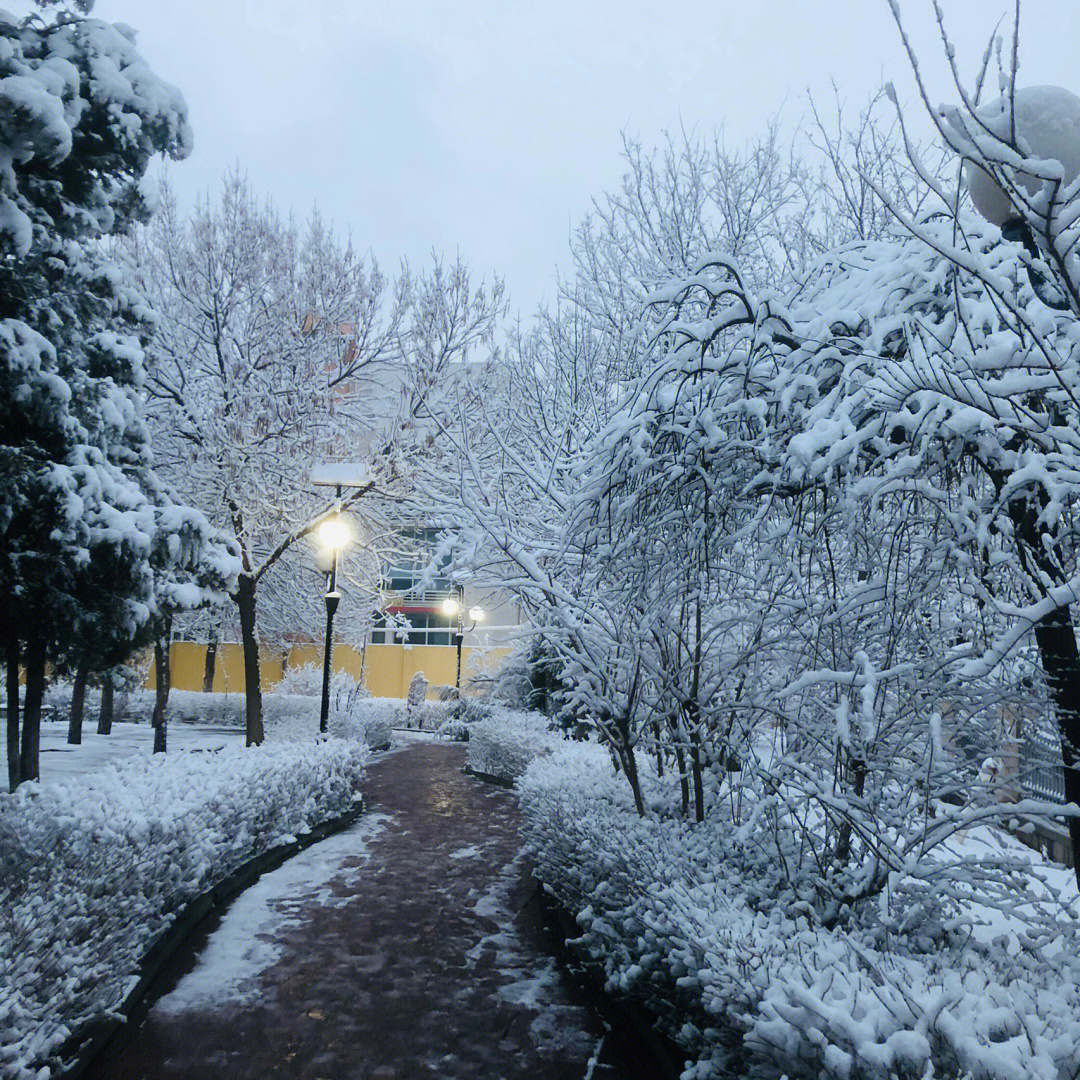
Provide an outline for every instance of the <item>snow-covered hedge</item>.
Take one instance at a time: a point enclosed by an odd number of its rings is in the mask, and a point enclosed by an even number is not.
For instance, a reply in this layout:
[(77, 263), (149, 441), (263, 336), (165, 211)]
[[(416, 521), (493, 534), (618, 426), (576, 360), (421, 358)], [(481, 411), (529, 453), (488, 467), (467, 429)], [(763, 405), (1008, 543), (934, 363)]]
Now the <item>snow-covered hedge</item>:
[[(457, 701), (428, 701), (411, 708), (404, 699), (374, 697), (346, 674), (338, 672), (332, 684), (331, 714), (339, 717), (339, 732), (352, 734), (369, 726), (372, 734), (366, 743), (373, 748), (393, 741), (383, 736), (394, 727), (436, 731), (450, 715)], [(197, 722), (239, 728), (244, 726), (245, 695), (241, 692), (226, 693), (172, 690), (169, 695), (168, 722)], [(263, 717), (267, 738), (274, 741), (317, 732), (321, 693), (304, 694), (273, 691), (263, 694)], [(153, 712), (155, 696), (153, 691), (141, 690), (117, 695), (115, 719), (149, 723)], [(46, 703), (55, 708), (58, 719), (66, 720), (70, 707), (71, 685), (61, 681), (48, 689)], [(90, 726), (96, 723), (100, 693), (92, 688), (87, 691), (85, 723)], [(298, 677), (296, 685), (305, 686), (303, 678)]]
[(246, 860), (349, 810), (366, 761), (366, 750), (339, 739), (321, 743), (161, 755), (129, 759), (86, 776), (52, 784), (25, 783), (12, 795), (0, 795), (0, 1077), (27, 1080), (54, 1058), (69, 1034), (118, 1006), (136, 974), (140, 959), (183, 904), (222, 880)]
[[(241, 692), (227, 693), (171, 690), (166, 718), (171, 722), (198, 722), (230, 727), (243, 727), (244, 721), (245, 695)], [(309, 715), (313, 708), (318, 715), (319, 697), (315, 696), (266, 693), (263, 697), (264, 722), (268, 728), (278, 722), (287, 722)], [(117, 693), (115, 700), (115, 720), (150, 723), (156, 697), (152, 690), (138, 690), (127, 693)], [(66, 720), (70, 710), (71, 684), (59, 681), (46, 691), (45, 704), (55, 708), (57, 719)], [(100, 690), (88, 688), (86, 695), (85, 723), (91, 726), (96, 723), (100, 700)]]
[(371, 749), (385, 749), (393, 744), (393, 728), (400, 725), (404, 702), (398, 699), (376, 698), (370, 696), (353, 700), (347, 708), (343, 706), (332, 711), (329, 718), (329, 733), (344, 738), (358, 738)]
[[(1044, 937), (1048, 920), (1019, 923), (973, 906), (953, 926), (916, 923), (908, 928), (866, 916), (829, 929), (796, 913), (797, 904), (750, 905), (739, 847), (753, 844), (753, 828), (737, 830), (712, 820), (696, 826), (670, 813), (674, 801), (647, 768), (643, 769), (649, 814), (636, 816), (626, 783), (613, 773), (609, 756), (597, 746), (568, 744), (531, 764), (518, 783), (537, 874), (582, 928), (579, 946), (604, 967), (610, 988), (643, 999), (696, 1061), (685, 1077), (796, 1075), (841, 1080), (964, 1076), (979, 1080), (1072, 1080), (1080, 1057), (1080, 912), (1053, 911), (1058, 928)], [(969, 933), (971, 919), (991, 914), (994, 931)]]
[(517, 711), (495, 706), (489, 717), (471, 724), (469, 732), (468, 767), (477, 772), (486, 774), (510, 782), (522, 775), (529, 763), (537, 757), (549, 754), (564, 742), (559, 734), (550, 730), (547, 719), (539, 713)]
[[(372, 749), (385, 748), (393, 744), (392, 727), (405, 725), (405, 701), (374, 698), (350, 680), (351, 685), (337, 682), (331, 699), (330, 734), (358, 739)], [(319, 695), (268, 693), (263, 696), (263, 718), (267, 741), (272, 743), (315, 738), (318, 733), (321, 700)], [(167, 716), (169, 723), (194, 722), (241, 729), (245, 722), (245, 699), (242, 693), (205, 693), (194, 691), (171, 691)], [(127, 696), (126, 706), (116, 719), (150, 723), (155, 695), (149, 691), (138, 691)], [(50, 690), (51, 701), (59, 710), (62, 719), (70, 703), (70, 686), (61, 683)], [(87, 722), (91, 730), (96, 720), (96, 706), (88, 699)]]

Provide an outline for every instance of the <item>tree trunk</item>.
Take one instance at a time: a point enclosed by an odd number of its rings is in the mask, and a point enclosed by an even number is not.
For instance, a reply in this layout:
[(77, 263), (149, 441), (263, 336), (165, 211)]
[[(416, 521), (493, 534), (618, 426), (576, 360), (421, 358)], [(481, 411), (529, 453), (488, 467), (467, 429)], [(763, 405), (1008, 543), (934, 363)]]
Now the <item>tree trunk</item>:
[(110, 735), (114, 712), (114, 687), (110, 672), (102, 678), (101, 687), (101, 694), (97, 733), (101, 735)]
[(641, 792), (640, 781), (634, 748), (624, 743), (620, 755), (622, 759), (625, 773), (633, 794), (635, 806), (638, 816), (644, 816), (645, 810)]
[(246, 572), (239, 577), (236, 597), (241, 627), (245, 680), (246, 746), (259, 745), (263, 742), (264, 734), (263, 730), (259, 656), (256, 623), (256, 581)]
[(156, 638), (154, 646), (155, 674), (155, 702), (152, 719), (154, 731), (153, 753), (165, 753), (167, 748), (167, 705), (171, 686), (170, 649), (171, 621), (167, 619), (163, 632)]
[(207, 644), (205, 656), (203, 677), (202, 684), (202, 692), (207, 693), (212, 692), (215, 675), (216, 663), (216, 659), (218, 644), (217, 640), (212, 640)]
[(72, 689), (72, 695), (69, 718), (68, 743), (72, 745), (81, 745), (87, 683), (89, 675), (88, 666), (84, 663), (80, 663), (76, 669)]
[[(1065, 796), (1066, 802), (1080, 807), (1080, 653), (1069, 607), (1063, 607), (1039, 620), (1034, 629), (1043, 668), (1051, 694), (1061, 742)], [(1068, 821), (1075, 875), (1080, 886), (1080, 818), (1070, 817)]]
[(703, 781), (700, 749), (696, 736), (692, 740), (690, 751), (691, 767), (693, 782), (695, 814), (695, 821), (700, 824), (705, 819)]
[(25, 652), (25, 695), (22, 722), (22, 735), (20, 753), (20, 782), (38, 780), (40, 775), (40, 730), (43, 696), (45, 687), (46, 647), (44, 640), (28, 641)]
[(684, 752), (681, 745), (676, 740), (675, 749), (676, 765), (679, 777), (681, 796), (681, 812), (683, 817), (687, 817), (689, 813), (690, 797), (690, 789)]
[(6, 745), (8, 768), (9, 790), (14, 791), (20, 781), (19, 725), (20, 717), (19, 664), (19, 647), (16, 639), (8, 643), (6, 651), (6, 696), (7, 710), (6, 731), (7, 741)]

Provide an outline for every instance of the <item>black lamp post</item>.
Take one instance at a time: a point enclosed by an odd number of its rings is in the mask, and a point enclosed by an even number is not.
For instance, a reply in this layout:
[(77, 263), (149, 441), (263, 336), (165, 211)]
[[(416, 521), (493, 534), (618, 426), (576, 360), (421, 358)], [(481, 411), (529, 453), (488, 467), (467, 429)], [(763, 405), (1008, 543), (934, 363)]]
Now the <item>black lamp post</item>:
[[(325, 552), (329, 555), (329, 568), (327, 572), (327, 590), (324, 597), (327, 615), (324, 654), (322, 694), (319, 731), (322, 735), (328, 732), (333, 633), (333, 621), (340, 599), (340, 594), (337, 590), (337, 575), (339, 554), (349, 541), (349, 529), (339, 512), (322, 523), (318, 531), (319, 539)], [(341, 490), (338, 486), (338, 497)]]
[(327, 571), (327, 588), (324, 600), (327, 614), (322, 694), (319, 731), (322, 735), (328, 732), (328, 725), (332, 652), (333, 620), (340, 601), (340, 594), (337, 589), (338, 558), (353, 536), (346, 520), (341, 513), (342, 488), (371, 488), (373, 481), (369, 466), (364, 463), (328, 463), (314, 466), (310, 479), (315, 486), (336, 488), (336, 503), (334, 513), (323, 521), (317, 530), (317, 537), (322, 550), (319, 566)]
[[(1067, 189), (1080, 174), (1080, 97), (1060, 88), (1043, 86), (1019, 89), (980, 111), (979, 119), (1004, 142), (1018, 144), (1032, 157), (1056, 163), (1062, 172), (1054, 188)], [(1054, 708), (1061, 743), (1065, 802), (1080, 804), (1080, 656), (1069, 604), (1039, 618), (1033, 629)], [(1010, 177), (1012, 191), (1006, 192), (988, 171), (965, 163), (965, 178), (972, 205), (982, 217), (1001, 228), (1004, 239), (1022, 244), (1031, 260), (1061, 254), (1040, 249), (1040, 240), (1031, 229), (1031, 220), (1039, 221), (1046, 179), (1044, 169), (1036, 176), (1018, 167)], [(1043, 528), (1039, 525), (1037, 499), (1020, 496), (1011, 498), (1008, 507), (1015, 534), (1037, 564), (1043, 549)], [(1070, 306), (1066, 295), (1053, 295), (1044, 276), (1029, 261), (1027, 268), (1033, 291), (1046, 306), (1063, 312)], [(1072, 817), (1068, 824), (1077, 880), (1080, 884), (1080, 819)], [(1046, 227), (1042, 242), (1053, 246), (1061, 223), (1043, 217)], [(1067, 424), (1067, 416), (1057, 422)]]

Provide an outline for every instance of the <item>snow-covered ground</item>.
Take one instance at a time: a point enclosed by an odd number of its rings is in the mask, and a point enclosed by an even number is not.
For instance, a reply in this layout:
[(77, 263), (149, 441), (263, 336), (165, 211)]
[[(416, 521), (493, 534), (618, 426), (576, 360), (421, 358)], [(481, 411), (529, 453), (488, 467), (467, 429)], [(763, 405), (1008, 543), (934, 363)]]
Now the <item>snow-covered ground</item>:
[[(122, 722), (115, 723), (111, 734), (106, 736), (84, 731), (82, 745), (67, 744), (67, 722), (48, 721), (41, 726), (40, 781), (45, 783), (100, 771), (106, 764), (153, 752), (153, 731), (149, 724)], [(169, 725), (167, 743), (169, 751), (195, 750), (212, 752), (231, 746), (243, 746), (243, 730), (221, 728), (217, 725), (186, 724)], [(0, 752), (3, 768), (0, 776), (7, 776), (6, 744)]]

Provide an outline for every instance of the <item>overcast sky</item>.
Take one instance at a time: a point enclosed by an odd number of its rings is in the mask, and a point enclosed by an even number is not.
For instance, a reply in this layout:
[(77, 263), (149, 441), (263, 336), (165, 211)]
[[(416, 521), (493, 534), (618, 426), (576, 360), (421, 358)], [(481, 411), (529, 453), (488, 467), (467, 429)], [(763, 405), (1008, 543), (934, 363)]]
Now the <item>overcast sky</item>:
[[(281, 206), (306, 213), (314, 203), (389, 269), (401, 255), (420, 261), (430, 249), (461, 253), (474, 271), (503, 274), (515, 306), (529, 312), (544, 294), (552, 296), (555, 264), (566, 265), (568, 234), (594, 195), (618, 183), (621, 130), (652, 144), (665, 129), (724, 130), (733, 145), (756, 133), (781, 106), (794, 123), (804, 109), (806, 90), (825, 97), (833, 79), (853, 109), (887, 78), (910, 100), (913, 84), (885, 0), (457, 0), (98, 0), (94, 15), (135, 26), (142, 51), (159, 73), (180, 87), (189, 104), (196, 149), (172, 174), (182, 200), (217, 184), (224, 169), (238, 162), (258, 190)], [(1021, 85), (1055, 82), (1079, 93), (1080, 4), (1075, 0), (1024, 0), (1021, 29)], [(1009, 0), (942, 0), (964, 72), (973, 72), (983, 45)], [(929, 0), (900, 0), (938, 98), (949, 96)]]

